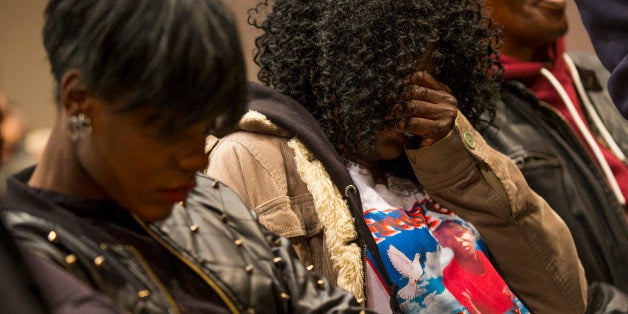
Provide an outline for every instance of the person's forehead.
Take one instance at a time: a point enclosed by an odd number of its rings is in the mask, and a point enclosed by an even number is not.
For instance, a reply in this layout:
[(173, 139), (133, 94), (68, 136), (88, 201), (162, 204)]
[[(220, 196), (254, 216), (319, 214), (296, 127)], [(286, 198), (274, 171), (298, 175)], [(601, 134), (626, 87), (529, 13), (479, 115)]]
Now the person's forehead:
[(463, 226), (457, 223), (449, 223), (451, 224), (447, 224), (444, 229), (447, 231), (452, 232), (467, 231), (467, 229)]

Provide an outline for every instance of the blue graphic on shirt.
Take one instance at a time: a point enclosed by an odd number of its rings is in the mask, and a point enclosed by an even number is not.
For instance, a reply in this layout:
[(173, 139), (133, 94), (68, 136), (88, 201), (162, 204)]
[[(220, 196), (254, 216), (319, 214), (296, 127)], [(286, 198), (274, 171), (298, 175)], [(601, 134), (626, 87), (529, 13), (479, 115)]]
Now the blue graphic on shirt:
[[(403, 310), (408, 313), (420, 312), (442, 313), (529, 313), (501, 279), (488, 260), (486, 246), (473, 226), (428, 199), (424, 199), (414, 203), (411, 209), (396, 208), (385, 210), (371, 209), (364, 211), (364, 218), (378, 246), (382, 260), (391, 280), (398, 285), (397, 298)], [(481, 267), (488, 270), (479, 275), (468, 272), (456, 260), (454, 251), (461, 255), (469, 253), (479, 257)], [(466, 243), (461, 240), (456, 243), (452, 242), (465, 237), (468, 239)], [(367, 251), (367, 258), (372, 261), (372, 255)]]

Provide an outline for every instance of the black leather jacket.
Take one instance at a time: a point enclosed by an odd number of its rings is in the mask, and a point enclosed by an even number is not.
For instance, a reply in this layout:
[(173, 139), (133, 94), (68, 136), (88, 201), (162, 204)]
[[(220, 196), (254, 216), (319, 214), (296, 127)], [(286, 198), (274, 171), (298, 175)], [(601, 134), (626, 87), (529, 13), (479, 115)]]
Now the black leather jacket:
[[(251, 211), (243, 206), (238, 197), (227, 187), (203, 175), (198, 175), (198, 187), (191, 192), (184, 207), (178, 204), (169, 218), (158, 224), (145, 224), (138, 220), (148, 234), (191, 269), (217, 294), (232, 313), (292, 313), (361, 312), (362, 309), (350, 294), (329, 284), (326, 279), (306, 269), (298, 260), (287, 240), (269, 232), (259, 224)], [(99, 235), (98, 224), (77, 226), (77, 222), (68, 211), (49, 203), (45, 198), (24, 200), (11, 194), (2, 205), (2, 217), (19, 244), (46, 256), (61, 265), (94, 288), (104, 293), (128, 310), (137, 313), (179, 313), (178, 309), (172, 298), (156, 278), (155, 273), (132, 246), (110, 243)], [(13, 178), (9, 186), (26, 182)], [(24, 177), (30, 177), (29, 173), (20, 173)]]
[[(497, 115), (493, 125), (482, 133), (489, 144), (509, 157), (518, 165), (532, 189), (542, 196), (561, 217), (571, 230), (583, 266), (589, 282), (599, 281), (610, 283), (628, 292), (628, 242), (628, 230), (625, 219), (625, 207), (620, 205), (608, 187), (603, 174), (561, 115), (547, 105), (539, 102), (533, 94), (521, 82), (511, 81), (505, 83), (502, 90), (501, 101), (497, 105)], [(602, 87), (606, 85), (599, 81), (600, 77), (590, 67), (579, 65), (578, 69), (584, 85), (591, 100), (621, 149), (628, 153), (628, 129), (608, 97), (604, 95)], [(581, 58), (573, 58), (575, 62), (586, 60)], [(594, 134), (598, 131), (593, 129)]]

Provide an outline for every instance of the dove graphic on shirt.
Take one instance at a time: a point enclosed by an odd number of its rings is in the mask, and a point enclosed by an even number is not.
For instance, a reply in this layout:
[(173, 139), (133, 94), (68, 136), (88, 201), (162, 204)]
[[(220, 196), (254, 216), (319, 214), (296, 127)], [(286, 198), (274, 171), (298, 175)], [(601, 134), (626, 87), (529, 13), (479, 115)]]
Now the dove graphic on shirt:
[(388, 250), (387, 254), (393, 266), (403, 277), (408, 278), (408, 284), (398, 291), (398, 295), (405, 300), (411, 300), (423, 294), (428, 291), (424, 288), (428, 283), (428, 279), (442, 277), (442, 268), (447, 265), (453, 256), (453, 252), (449, 249), (445, 249), (441, 251), (433, 252), (426, 252), (425, 257), (424, 268), (421, 264), (421, 254), (415, 253), (413, 260), (410, 260), (405, 254), (391, 244)]

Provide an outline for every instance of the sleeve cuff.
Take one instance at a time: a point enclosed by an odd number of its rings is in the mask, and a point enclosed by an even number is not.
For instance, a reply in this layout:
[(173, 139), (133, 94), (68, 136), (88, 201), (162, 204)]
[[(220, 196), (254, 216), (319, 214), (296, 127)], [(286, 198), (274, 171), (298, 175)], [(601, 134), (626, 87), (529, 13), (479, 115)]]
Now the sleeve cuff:
[(474, 129), (462, 113), (458, 112), (454, 127), (450, 133), (443, 139), (429, 146), (418, 149), (406, 150), (406, 153), (418, 179), (425, 188), (429, 190), (437, 190), (444, 188), (466, 176), (469, 170), (477, 165), (481, 152), (485, 150), (486, 144), (479, 133)]

